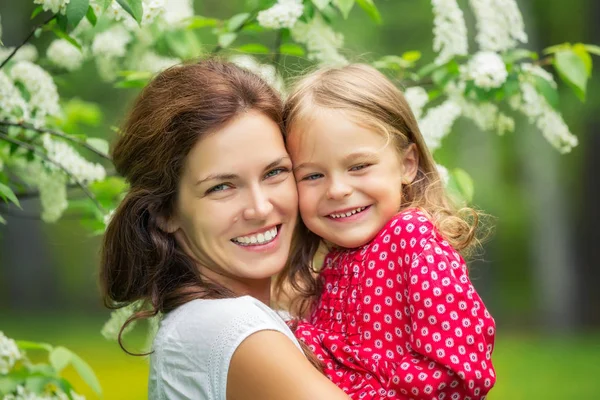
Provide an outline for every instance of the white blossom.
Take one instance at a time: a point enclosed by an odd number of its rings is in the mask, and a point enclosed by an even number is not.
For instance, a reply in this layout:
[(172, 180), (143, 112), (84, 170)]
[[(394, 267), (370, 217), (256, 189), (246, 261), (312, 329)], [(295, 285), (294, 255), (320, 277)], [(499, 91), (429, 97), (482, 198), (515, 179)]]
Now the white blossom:
[(550, 106), (546, 100), (527, 79), (522, 79), (520, 83), (521, 94), (511, 100), (511, 105), (529, 118), (530, 123), (534, 123), (542, 133), (548, 142), (562, 153), (567, 153), (571, 151), (573, 147), (578, 146), (578, 139), (570, 132), (568, 127), (559, 113)]
[(552, 87), (556, 88), (557, 85), (552, 74), (547, 71), (538, 65), (534, 65), (530, 63), (524, 63), (520, 65), (520, 69), (528, 74), (540, 77), (544, 79), (550, 83)]
[[(6, 400), (68, 400), (69, 396), (65, 393), (56, 389), (52, 392), (47, 392), (40, 394), (31, 391), (25, 387), (19, 385), (16, 389), (16, 393), (7, 394), (1, 399)], [(71, 390), (71, 399), (76, 400), (85, 400), (85, 397)]]
[(84, 56), (82, 52), (71, 43), (64, 39), (53, 40), (47, 50), (47, 59), (55, 65), (70, 71), (72, 71), (80, 68), (84, 60)]
[(470, 0), (470, 4), (475, 14), (478, 32), (476, 36), (476, 40), (481, 50), (500, 52), (515, 47), (519, 42), (526, 43), (528, 39), (525, 31), (523, 19), (520, 11), (515, 0)]
[(28, 120), (30, 116), (28, 103), (23, 98), (20, 92), (9, 77), (4, 72), (0, 70), (0, 118), (12, 120), (19, 119)]
[(446, 186), (447, 186), (450, 177), (449, 172), (446, 167), (443, 166), (439, 164), (436, 164), (436, 168), (441, 181), (445, 187)]
[(304, 10), (304, 7), (301, 0), (278, 0), (277, 3), (270, 8), (259, 12), (257, 18), (257, 22), (263, 27), (271, 29), (292, 28), (302, 15)]
[(138, 70), (142, 71), (146, 71), (154, 73), (157, 73), (174, 65), (181, 63), (181, 60), (177, 58), (173, 58), (165, 57), (159, 55), (152, 51), (147, 51), (141, 58), (138, 65)]
[(42, 5), (44, 11), (51, 11), (52, 13), (56, 13), (60, 12), (60, 13), (64, 14), (67, 6), (70, 0), (34, 0), (32, 3)]
[(466, 80), (473, 80), (475, 85), (481, 88), (486, 89), (498, 88), (506, 81), (508, 74), (506, 67), (503, 60), (497, 53), (491, 52), (477, 52), (467, 64), (461, 67), (461, 73)]
[(111, 221), (115, 211), (114, 209), (110, 210), (103, 216), (103, 221), (106, 227), (107, 226), (108, 226), (110, 222)]
[(168, 0), (165, 6), (165, 11), (163, 17), (167, 24), (171, 26), (180, 24), (183, 21), (194, 16), (193, 0)]
[[(12, 62), (24, 61), (28, 61), (32, 62), (36, 61), (38, 57), (38, 53), (37, 48), (33, 45), (28, 43), (19, 48), (18, 50), (11, 59)], [(0, 46), (0, 62), (6, 60), (10, 55), (14, 51), (15, 47), (4, 47)]]
[(294, 40), (305, 45), (308, 51), (308, 59), (319, 62), (320, 66), (341, 66), (349, 63), (338, 51), (343, 45), (343, 35), (334, 31), (322, 18), (318, 13), (310, 22), (306, 23), (299, 21), (295, 24), (291, 31), (292, 36)]
[[(82, 183), (87, 183), (102, 180), (106, 177), (106, 172), (103, 166), (97, 163), (93, 163), (86, 160), (69, 145), (65, 142), (52, 139), (49, 134), (42, 135), (42, 143), (47, 153), (48, 158), (55, 163), (60, 165), (65, 169), (76, 179)], [(56, 168), (49, 164), (50, 169)]]
[(2, 331), (0, 331), (0, 374), (6, 374), (10, 371), (17, 361), (22, 360), (22, 355), (14, 340), (6, 337)]
[(285, 87), (283, 79), (277, 72), (275, 67), (270, 64), (261, 64), (254, 58), (248, 55), (236, 55), (231, 57), (230, 56), (230, 61), (237, 65), (250, 71), (256, 74), (265, 80), (270, 85), (283, 94)]
[[(141, 308), (141, 302), (134, 302), (126, 306), (119, 308), (111, 312), (110, 318), (104, 325), (100, 333), (108, 340), (117, 340), (121, 329), (126, 321), (136, 312)], [(135, 327), (137, 320), (129, 323), (123, 332), (125, 334), (131, 331)]]
[(488, 131), (495, 130), (499, 135), (503, 135), (504, 133), (514, 131), (515, 124), (514, 119), (502, 113), (496, 105), (489, 102), (475, 103), (459, 97), (454, 98), (454, 100), (461, 108), (461, 115), (473, 121), (481, 130)]
[(459, 7), (456, 0), (431, 0), (432, 2), (434, 17), (434, 32), (433, 50), (439, 53), (435, 62), (442, 65), (457, 55), (466, 55), (468, 52), (468, 46), (467, 31), (463, 12)]
[[(165, 0), (142, 0), (142, 4), (143, 12), (140, 24), (146, 26), (154, 22), (157, 18), (159, 16), (163, 14), (165, 10)], [(113, 2), (106, 11), (106, 15), (107, 15), (116, 21), (121, 22), (127, 29), (131, 31), (139, 29), (138, 22), (116, 2)]]
[(128, 31), (120, 25), (116, 25), (111, 28), (103, 32), (96, 35), (91, 48), (93, 55), (99, 58), (104, 58), (123, 57), (126, 53), (126, 47), (132, 38)]
[(460, 106), (450, 99), (440, 105), (429, 109), (424, 118), (419, 121), (420, 130), (430, 151), (433, 152), (441, 146), (441, 141), (450, 131), (456, 119), (460, 116), (461, 112)]
[(20, 61), (11, 68), (10, 74), (14, 82), (20, 82), (29, 94), (29, 100), (28, 102), (31, 114), (31, 121), (34, 125), (39, 126), (43, 124), (46, 116), (58, 116), (60, 113), (59, 98), (56, 86), (51, 76), (43, 69), (37, 65), (27, 61)]
[(404, 91), (404, 95), (416, 119), (419, 120), (422, 116), (423, 109), (429, 100), (429, 97), (426, 91), (421, 87), (410, 87)]

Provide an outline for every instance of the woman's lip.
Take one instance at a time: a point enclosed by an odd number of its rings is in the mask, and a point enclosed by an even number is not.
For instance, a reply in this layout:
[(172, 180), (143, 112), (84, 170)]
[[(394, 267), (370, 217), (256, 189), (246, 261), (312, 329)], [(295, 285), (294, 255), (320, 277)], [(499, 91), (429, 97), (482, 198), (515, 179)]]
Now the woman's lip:
[(249, 233), (245, 233), (240, 235), (235, 236), (232, 240), (238, 237), (241, 237), (254, 235), (262, 233), (263, 234), (268, 231), (276, 227), (279, 231), (281, 224), (281, 223), (277, 224), (273, 224), (268, 226), (264, 228), (260, 228), (260, 229)]
[(239, 248), (243, 250), (254, 252), (266, 252), (271, 251), (279, 247), (280, 239), (283, 227), (282, 225), (277, 225), (277, 236), (271, 241), (267, 243), (263, 244), (255, 244), (243, 245), (232, 240), (230, 241), (234, 244)]

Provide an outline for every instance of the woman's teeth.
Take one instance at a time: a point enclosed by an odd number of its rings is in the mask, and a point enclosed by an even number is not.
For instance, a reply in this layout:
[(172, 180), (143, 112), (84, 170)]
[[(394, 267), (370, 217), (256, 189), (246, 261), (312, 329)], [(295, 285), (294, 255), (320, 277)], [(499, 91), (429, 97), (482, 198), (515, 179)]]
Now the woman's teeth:
[(277, 237), (278, 231), (277, 227), (272, 227), (274, 228), (268, 230), (264, 232), (253, 235), (236, 237), (231, 240), (236, 243), (245, 246), (256, 245), (260, 245), (268, 243), (272, 241)]
[(357, 213), (361, 212), (367, 208), (368, 207), (360, 207), (353, 210), (349, 211), (345, 213), (335, 214), (331, 214), (328, 216), (335, 219), (337, 218), (341, 218), (348, 217)]

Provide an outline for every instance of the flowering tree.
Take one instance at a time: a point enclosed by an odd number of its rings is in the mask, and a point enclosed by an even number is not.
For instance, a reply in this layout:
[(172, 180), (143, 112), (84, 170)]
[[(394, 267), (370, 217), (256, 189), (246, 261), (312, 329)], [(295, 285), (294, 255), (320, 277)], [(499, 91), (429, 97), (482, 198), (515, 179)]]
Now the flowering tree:
[[(59, 96), (53, 75), (67, 76), (85, 63), (94, 63), (101, 79), (107, 84), (122, 88), (142, 88), (155, 73), (185, 60), (216, 53), (225, 53), (233, 61), (259, 74), (285, 94), (285, 86), (280, 65), (283, 57), (292, 57), (321, 66), (345, 64), (349, 62), (343, 55), (344, 37), (331, 27), (334, 20), (347, 17), (354, 8), (361, 8), (377, 25), (382, 19), (374, 0), (247, 0), (249, 12), (240, 13), (223, 20), (195, 14), (192, 0), (32, 0), (37, 6), (31, 18), (38, 24), (16, 47), (0, 47), (0, 197), (19, 208), (19, 197), (33, 192), (39, 194), (42, 208), (41, 217), (46, 222), (56, 222), (67, 210), (76, 210), (94, 231), (101, 232), (127, 185), (112, 172), (107, 141), (85, 135), (86, 127), (98, 122), (101, 112), (97, 105)], [(587, 82), (592, 70), (591, 54), (600, 55), (600, 47), (580, 43), (555, 45), (539, 52), (526, 48), (527, 34), (516, 0), (468, 0), (468, 9), (461, 9), (456, 0), (431, 0), (432, 7), (435, 60), (423, 60), (417, 49), (398, 55), (386, 55), (372, 61), (373, 65), (401, 82), (430, 149), (434, 153), (459, 117), (470, 119), (482, 130), (503, 134), (515, 130), (515, 116), (522, 113), (560, 153), (569, 152), (578, 142), (560, 115), (557, 80), (570, 87), (581, 100), (585, 100)], [(449, 172), (440, 166), (450, 189), (469, 202), (473, 191), (469, 175), (459, 169)], [(476, 19), (475, 48), (469, 48), (464, 12), (471, 12)], [(48, 34), (56, 37), (42, 56), (30, 42), (33, 37)], [(132, 311), (116, 313), (104, 332), (109, 336), (114, 335), (115, 329)], [(83, 196), (69, 198), (66, 191), (76, 187)], [(208, 35), (214, 37), (210, 46), (198, 39)], [(0, 208), (0, 224), (4, 222)]]

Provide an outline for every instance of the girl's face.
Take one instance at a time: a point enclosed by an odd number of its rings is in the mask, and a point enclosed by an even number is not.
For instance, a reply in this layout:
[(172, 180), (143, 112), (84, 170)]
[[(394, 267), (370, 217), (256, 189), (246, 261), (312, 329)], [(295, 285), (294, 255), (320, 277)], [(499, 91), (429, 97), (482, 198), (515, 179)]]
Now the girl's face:
[(292, 165), (284, 145), (283, 137), (277, 124), (259, 112), (252, 111), (243, 114), (218, 131), (203, 138), (194, 146), (187, 157), (178, 192), (174, 216), (167, 222), (167, 230), (175, 234), (177, 240), (187, 254), (195, 260), (204, 275), (239, 294), (252, 294), (269, 287), (270, 278), (284, 267), (289, 252), (292, 234), (297, 218), (297, 193), (292, 173)]
[(288, 149), (292, 158), (298, 190), (300, 214), (307, 227), (326, 241), (345, 248), (359, 247), (370, 241), (400, 209), (402, 184), (411, 183), (415, 176), (418, 166), (418, 156), (414, 145), (409, 146), (402, 159), (394, 145), (386, 136), (355, 124), (346, 113), (336, 110), (320, 110), (310, 122), (291, 130), (288, 141)]

